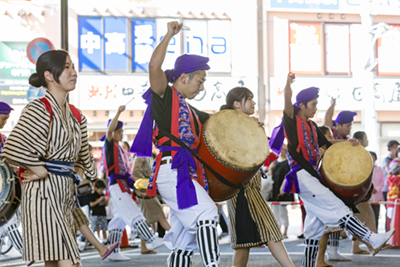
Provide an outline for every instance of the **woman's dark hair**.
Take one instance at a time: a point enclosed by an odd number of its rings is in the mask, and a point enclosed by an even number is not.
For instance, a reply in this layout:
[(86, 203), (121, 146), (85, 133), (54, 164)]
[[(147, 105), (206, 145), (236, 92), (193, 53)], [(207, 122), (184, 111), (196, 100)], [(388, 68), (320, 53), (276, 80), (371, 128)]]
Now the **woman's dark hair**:
[(375, 152), (371, 151), (368, 152), (372, 155), (370, 156), (372, 156), (376, 159), (374, 160), (377, 160), (377, 154)]
[(328, 128), (330, 127), (325, 126), (320, 126), (319, 128), (325, 136), (327, 133), (327, 131), (328, 133), (330, 129)]
[(253, 94), (248, 88), (244, 87), (235, 87), (229, 91), (226, 97), (226, 104), (221, 106), (220, 109), (221, 110), (230, 109), (234, 109), (234, 107), (233, 105), (235, 101), (242, 103), (243, 99), (245, 99), (245, 102), (249, 97), (253, 97), (254, 96)]
[(124, 143), (127, 147), (128, 149), (128, 153), (130, 150), (130, 146), (128, 142), (126, 141), (121, 142)]
[(353, 134), (353, 138), (362, 140), (366, 134), (364, 131), (358, 131)]
[(54, 80), (59, 84), (59, 78), (65, 68), (66, 59), (69, 54), (63, 50), (51, 50), (42, 54), (38, 59), (36, 63), (36, 73), (33, 73), (29, 78), (29, 84), (35, 87), (39, 87), (43, 86), (43, 87), (47, 88), (47, 83), (44, 76), (45, 71), (49, 71), (53, 76)]

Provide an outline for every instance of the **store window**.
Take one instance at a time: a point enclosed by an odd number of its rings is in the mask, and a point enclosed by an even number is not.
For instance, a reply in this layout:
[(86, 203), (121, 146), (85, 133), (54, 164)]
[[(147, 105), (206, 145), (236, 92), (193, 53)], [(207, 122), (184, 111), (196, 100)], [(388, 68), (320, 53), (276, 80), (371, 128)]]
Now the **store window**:
[(400, 25), (389, 25), (394, 28), (392, 28), (387, 31), (382, 38), (377, 38), (377, 55), (378, 59), (377, 74), (381, 76), (400, 76)]

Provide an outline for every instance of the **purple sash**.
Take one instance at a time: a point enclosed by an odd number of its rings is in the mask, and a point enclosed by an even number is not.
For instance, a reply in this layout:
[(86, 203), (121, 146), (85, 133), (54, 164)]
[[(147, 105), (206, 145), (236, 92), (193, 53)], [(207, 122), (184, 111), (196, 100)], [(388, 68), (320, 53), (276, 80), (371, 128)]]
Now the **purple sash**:
[[(160, 153), (167, 151), (177, 151), (172, 161), (171, 169), (177, 169), (178, 174), (177, 177), (177, 184), (176, 188), (177, 192), (177, 203), (179, 209), (185, 209), (194, 206), (198, 204), (197, 199), (196, 190), (190, 175), (189, 166), (196, 170), (197, 168), (196, 162), (195, 160), (189, 151), (182, 147), (178, 147), (160, 146)], [(196, 149), (192, 150), (197, 153)]]
[[(303, 168), (303, 167), (298, 164), (294, 164), (296, 165), (291, 166), (291, 169), (289, 173), (285, 176), (286, 182), (285, 186), (283, 191), (287, 194), (290, 194), (293, 187), (293, 182), (295, 187), (295, 192), (293, 193), (300, 193), (299, 185), (298, 182), (297, 171)], [(309, 162), (312, 166), (316, 166), (316, 161), (309, 161)]]

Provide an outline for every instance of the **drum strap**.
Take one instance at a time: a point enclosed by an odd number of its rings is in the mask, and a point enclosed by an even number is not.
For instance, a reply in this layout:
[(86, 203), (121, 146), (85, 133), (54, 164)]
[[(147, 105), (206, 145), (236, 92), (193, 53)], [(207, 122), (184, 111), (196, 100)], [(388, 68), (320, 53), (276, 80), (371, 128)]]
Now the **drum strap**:
[[(329, 189), (329, 187), (323, 179), (322, 180), (320, 176), (318, 173), (313, 167), (310, 162), (307, 161), (303, 156), (303, 155), (297, 152), (296, 149), (293, 149), (292, 146), (288, 146), (288, 150), (293, 159), (304, 169), (309, 173), (320, 181), (320, 183)], [(348, 199), (344, 198), (333, 190), (330, 191), (337, 197), (344, 202), (346, 206), (353, 210), (354, 213), (359, 213), (358, 209), (355, 207), (354, 203), (354, 199)]]
[(233, 183), (228, 180), (218, 173), (210, 166), (200, 158), (200, 156), (191, 149), (183, 142), (178, 138), (174, 136), (170, 133), (162, 128), (158, 126), (160, 132), (164, 135), (168, 137), (173, 141), (190, 152), (193, 156), (194, 157), (202, 163), (219, 181), (228, 186), (239, 189), (244, 188), (243, 186), (240, 186)]

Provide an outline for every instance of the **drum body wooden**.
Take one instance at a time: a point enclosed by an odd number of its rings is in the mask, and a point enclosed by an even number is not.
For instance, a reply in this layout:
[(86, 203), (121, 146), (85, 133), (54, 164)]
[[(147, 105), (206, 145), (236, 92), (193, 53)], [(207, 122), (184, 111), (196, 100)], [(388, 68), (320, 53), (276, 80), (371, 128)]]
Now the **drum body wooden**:
[(373, 162), (369, 152), (363, 147), (361, 145), (354, 147), (348, 142), (341, 142), (333, 145), (327, 150), (321, 161), (319, 170), (322, 178), (332, 190), (336, 192), (345, 198), (355, 198), (355, 204), (359, 203), (367, 194), (372, 182)]
[(12, 170), (8, 163), (0, 155), (0, 227), (7, 223), (13, 216), (17, 210), (20, 204), (21, 194), (21, 185), (19, 179), (15, 178)]
[[(233, 110), (223, 110), (211, 116), (203, 126), (198, 152), (201, 158), (217, 172), (231, 182), (237, 185), (243, 185), (250, 181), (265, 161), (269, 153), (269, 147), (267, 138), (263, 128), (259, 127), (256, 121), (245, 114), (241, 112)], [(239, 192), (239, 189), (233, 188), (224, 184), (214, 177), (209, 170), (205, 168), (209, 189), (209, 195), (215, 202), (227, 200)]]

